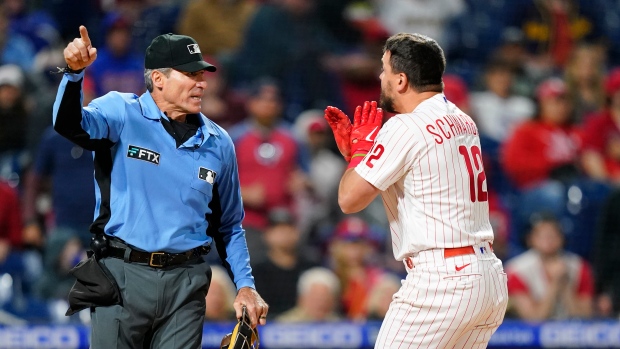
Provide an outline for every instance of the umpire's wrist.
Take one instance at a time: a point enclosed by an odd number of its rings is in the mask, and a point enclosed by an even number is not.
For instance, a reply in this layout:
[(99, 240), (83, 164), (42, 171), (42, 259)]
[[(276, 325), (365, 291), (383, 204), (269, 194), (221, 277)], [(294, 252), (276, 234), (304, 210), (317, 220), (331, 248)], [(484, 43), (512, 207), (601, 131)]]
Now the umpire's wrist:
[(255, 290), (256, 289), (253, 278), (245, 278), (238, 281), (237, 280), (236, 286), (237, 292), (241, 290), (243, 288), (247, 287)]
[(75, 74), (77, 75), (82, 73), (85, 69), (86, 68), (82, 68), (77, 70), (73, 69), (67, 64), (65, 67), (57, 67), (58, 71), (53, 73), (59, 73)]

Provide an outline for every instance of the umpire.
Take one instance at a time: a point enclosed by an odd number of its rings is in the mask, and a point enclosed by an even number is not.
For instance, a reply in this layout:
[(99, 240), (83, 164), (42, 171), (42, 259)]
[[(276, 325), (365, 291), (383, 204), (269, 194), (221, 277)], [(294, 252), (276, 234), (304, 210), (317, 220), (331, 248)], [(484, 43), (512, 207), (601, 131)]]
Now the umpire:
[(196, 41), (188, 36), (167, 34), (156, 37), (147, 49), (145, 59), (145, 80), (148, 91), (140, 96), (127, 93), (111, 92), (82, 107), (82, 84), (85, 70), (97, 58), (97, 50), (92, 46), (86, 27), (80, 26), (80, 36), (67, 45), (63, 54), (67, 63), (54, 106), (54, 127), (58, 133), (94, 153), (96, 192), (95, 219), (89, 230), (94, 234), (91, 257), (73, 269), (77, 280), (70, 296), (70, 313), (90, 306), (92, 323), (91, 348), (201, 348), (205, 298), (210, 282), (211, 270), (202, 257), (214, 245), (239, 290), (233, 305), (239, 319), (243, 305), (247, 306), (252, 325), (265, 324), (268, 306), (255, 290), (244, 231), (240, 225), (244, 216), (240, 192), (236, 159), (231, 139), (224, 130), (201, 114), (201, 98), (206, 87), (205, 72), (213, 72), (217, 68), (204, 61)]

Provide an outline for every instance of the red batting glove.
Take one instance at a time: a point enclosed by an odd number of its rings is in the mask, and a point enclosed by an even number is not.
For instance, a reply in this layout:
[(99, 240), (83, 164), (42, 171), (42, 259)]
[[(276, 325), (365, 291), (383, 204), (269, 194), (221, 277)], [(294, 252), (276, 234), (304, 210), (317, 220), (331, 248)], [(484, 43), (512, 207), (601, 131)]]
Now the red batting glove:
[(370, 102), (366, 101), (362, 107), (358, 106), (355, 111), (353, 124), (350, 138), (351, 160), (348, 169), (357, 166), (370, 150), (373, 145), (377, 135), (382, 126), (383, 116), (382, 108), (377, 108), (377, 103), (374, 101)]
[(339, 109), (335, 107), (329, 106), (325, 110), (324, 117), (333, 131), (336, 143), (339, 150), (348, 163), (351, 159), (351, 154), (350, 139), (352, 126), (349, 118)]

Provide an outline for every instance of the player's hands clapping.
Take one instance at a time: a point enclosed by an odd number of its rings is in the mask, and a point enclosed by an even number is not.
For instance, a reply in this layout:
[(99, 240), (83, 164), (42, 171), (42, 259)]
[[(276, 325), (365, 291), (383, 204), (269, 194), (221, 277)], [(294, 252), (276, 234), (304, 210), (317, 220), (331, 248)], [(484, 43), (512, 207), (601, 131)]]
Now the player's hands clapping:
[(382, 126), (383, 117), (383, 113), (382, 109), (377, 107), (377, 102), (373, 101), (372, 102), (366, 101), (363, 105), (356, 108), (354, 116), (354, 123), (351, 124), (349, 117), (336, 107), (329, 106), (325, 109), (324, 116), (333, 131), (338, 149), (348, 163), (352, 158), (358, 156), (363, 157), (369, 152), (374, 142), (376, 136)]
[(329, 106), (325, 109), (324, 116), (332, 130), (339, 150), (347, 162), (349, 162), (351, 158), (350, 139), (352, 126), (349, 117), (336, 107)]
[(75, 70), (80, 70), (87, 67), (94, 62), (97, 56), (97, 49), (93, 47), (87, 31), (86, 27), (80, 26), (79, 30), (80, 32), (80, 38), (76, 38), (66, 46), (63, 52), (65, 61), (70, 69)]
[(354, 117), (354, 121), (351, 132), (350, 141), (351, 156), (365, 156), (370, 150), (378, 133), (382, 126), (383, 112), (381, 108), (377, 108), (377, 102), (374, 101), (370, 102), (366, 101), (363, 106), (358, 106), (355, 111)]

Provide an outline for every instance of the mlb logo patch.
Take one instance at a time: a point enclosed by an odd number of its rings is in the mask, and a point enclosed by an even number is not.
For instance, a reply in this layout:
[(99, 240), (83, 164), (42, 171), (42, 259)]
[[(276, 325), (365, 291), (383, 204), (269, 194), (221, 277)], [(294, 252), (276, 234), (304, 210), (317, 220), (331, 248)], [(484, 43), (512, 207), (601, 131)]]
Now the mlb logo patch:
[(199, 170), (198, 178), (207, 182), (211, 184), (213, 184), (216, 176), (216, 172), (212, 170), (202, 167), (200, 167)]
[(201, 52), (199, 48), (198, 44), (191, 44), (187, 46), (190, 54), (202, 53)]

